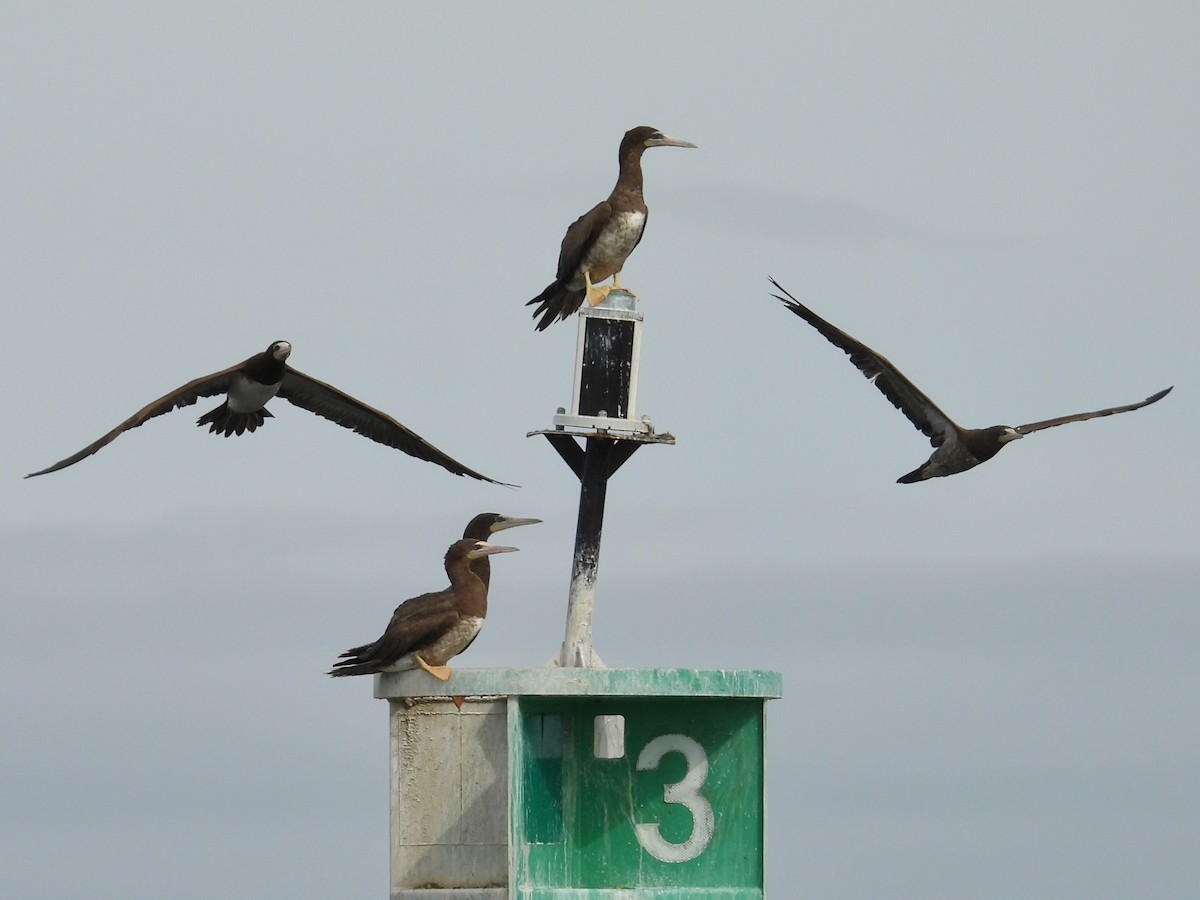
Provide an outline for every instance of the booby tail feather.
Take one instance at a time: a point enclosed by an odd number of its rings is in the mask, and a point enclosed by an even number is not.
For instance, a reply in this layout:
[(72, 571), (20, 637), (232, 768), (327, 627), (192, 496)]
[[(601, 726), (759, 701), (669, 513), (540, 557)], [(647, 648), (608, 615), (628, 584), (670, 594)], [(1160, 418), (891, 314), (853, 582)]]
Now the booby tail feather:
[(240, 413), (230, 410), (227, 401), (216, 408), (205, 414), (198, 419), (196, 425), (201, 426), (208, 424), (210, 433), (221, 433), (227, 437), (235, 434), (240, 435), (246, 432), (253, 432), (264, 423), (265, 418), (274, 417), (267, 409), (263, 408), (250, 412)]

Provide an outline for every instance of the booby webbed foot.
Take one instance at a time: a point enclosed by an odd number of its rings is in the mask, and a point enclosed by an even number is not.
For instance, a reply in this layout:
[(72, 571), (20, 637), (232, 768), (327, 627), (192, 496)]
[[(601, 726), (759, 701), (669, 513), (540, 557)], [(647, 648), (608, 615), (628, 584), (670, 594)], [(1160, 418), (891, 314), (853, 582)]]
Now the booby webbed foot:
[(444, 682), (449, 680), (452, 671), (449, 666), (444, 665), (434, 666), (429, 665), (419, 654), (415, 653), (411, 656), (418, 666), (434, 677)]
[(591, 283), (590, 278), (585, 273), (586, 297), (589, 304), (594, 307), (599, 305), (607, 300), (611, 292), (615, 291), (626, 294), (636, 301), (641, 300), (634, 292), (621, 285), (618, 273), (613, 276), (613, 283), (609, 285), (596, 286)]
[(606, 299), (613, 286), (609, 285), (597, 286), (592, 283), (589, 272), (584, 271), (585, 289), (585, 294), (588, 304), (593, 307), (598, 305)]
[(605, 286), (592, 286), (587, 295), (587, 300), (590, 306), (597, 306), (604, 302), (613, 288), (610, 284)]
[(613, 284), (610, 289), (622, 292), (630, 296), (636, 301), (640, 301), (640, 298), (631, 290), (623, 286), (620, 281), (620, 272), (614, 274), (613, 279)]

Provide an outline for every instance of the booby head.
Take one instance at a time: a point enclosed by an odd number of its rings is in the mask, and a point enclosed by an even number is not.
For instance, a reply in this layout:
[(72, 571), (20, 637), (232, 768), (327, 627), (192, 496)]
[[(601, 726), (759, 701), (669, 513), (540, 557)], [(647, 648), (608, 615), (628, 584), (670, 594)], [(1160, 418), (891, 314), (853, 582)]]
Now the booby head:
[(469, 559), (474, 559), (499, 553), (512, 552), (517, 552), (520, 548), (491, 544), (486, 541), (481, 540), (477, 540), (467, 554)]
[(651, 126), (640, 126), (628, 131), (625, 135), (622, 142), (622, 150), (626, 147), (640, 144), (646, 148), (661, 146), (670, 146), (688, 148), (698, 148), (694, 143), (667, 135)]
[(536, 518), (524, 518), (512, 517), (492, 512), (494, 513), (482, 513), (476, 516), (469, 522), (464, 531), (464, 538), (475, 537), (482, 539), (491, 534), (514, 527), (540, 523), (543, 521)]
[(988, 430), (994, 433), (999, 444), (1003, 445), (1011, 441), (1018, 439), (1023, 438), (1025, 435), (1012, 426), (995, 426)]
[(267, 352), (276, 360), (281, 362), (287, 359), (292, 351), (292, 346), (288, 341), (280, 340), (274, 342), (268, 347)]

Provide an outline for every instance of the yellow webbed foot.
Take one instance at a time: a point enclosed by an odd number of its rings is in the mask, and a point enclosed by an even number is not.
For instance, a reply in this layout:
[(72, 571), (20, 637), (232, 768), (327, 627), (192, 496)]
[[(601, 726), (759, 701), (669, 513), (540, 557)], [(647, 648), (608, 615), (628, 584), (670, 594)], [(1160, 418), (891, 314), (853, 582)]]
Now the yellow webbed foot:
[(434, 666), (430, 666), (419, 654), (415, 653), (412, 656), (417, 665), (434, 677), (442, 681), (448, 681), (452, 670), (447, 665)]
[(594, 307), (598, 305), (604, 301), (613, 287), (608, 285), (602, 286), (597, 286), (593, 285), (589, 272), (584, 271), (586, 297), (588, 304)]
[(608, 284), (603, 286), (594, 286), (588, 291), (587, 298), (589, 305), (596, 306), (605, 301), (613, 287)]
[(641, 299), (631, 290), (621, 285), (620, 278), (620, 272), (614, 274), (613, 279), (613, 284), (612, 289), (620, 291), (627, 294), (637, 300)]
[(590, 279), (587, 280), (588, 292), (588, 301), (592, 306), (596, 306), (608, 299), (611, 292), (616, 291), (626, 294), (636, 301), (641, 300), (634, 292), (621, 284), (620, 273), (614, 273), (612, 284), (600, 287), (591, 285)]

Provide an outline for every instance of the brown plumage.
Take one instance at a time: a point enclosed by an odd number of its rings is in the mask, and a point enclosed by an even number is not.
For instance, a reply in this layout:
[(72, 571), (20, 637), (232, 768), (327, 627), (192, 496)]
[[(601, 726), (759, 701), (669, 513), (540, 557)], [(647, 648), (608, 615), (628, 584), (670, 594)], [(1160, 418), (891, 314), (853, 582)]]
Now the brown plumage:
[[(657, 146), (696, 147), (692, 143), (668, 136), (649, 126), (640, 126), (625, 133), (619, 148), (619, 175), (611, 194), (570, 226), (562, 242), (555, 281), (525, 305), (535, 305), (533, 318), (541, 317), (535, 328), (542, 331), (556, 319), (565, 320), (578, 310), (586, 299), (594, 305), (602, 301), (611, 289), (621, 289), (619, 277), (624, 263), (640, 241), (644, 231), (648, 210), (643, 198), (642, 155), (646, 149)], [(599, 287), (594, 285), (610, 277), (614, 278), (614, 285)]]
[(234, 366), (196, 379), (152, 402), (85, 448), (47, 468), (26, 476), (33, 477), (66, 468), (97, 452), (126, 431), (139, 426), (150, 419), (195, 403), (199, 398), (227, 394), (225, 402), (198, 418), (197, 425), (210, 425), (209, 432), (232, 436), (255, 431), (271, 414), (264, 405), (276, 396), (375, 441), (441, 467), (454, 474), (501, 484), (463, 465), (390, 416), (361, 402), (336, 388), (290, 367), (286, 361), (292, 349), (287, 341), (275, 341), (264, 351)]
[[(451, 585), (442, 591), (423, 594), (409, 599), (396, 608), (387, 627), (379, 639), (343, 652), (328, 674), (335, 676), (351, 676), (409, 669), (415, 666), (443, 671), (448, 677), (447, 661), (465, 649), (473, 641), (486, 617), (488, 586), (472, 569), (472, 561), (492, 554), (514, 551), (518, 548), (493, 545), (481, 540), (464, 538), (451, 545), (445, 556), (445, 570)], [(441, 671), (431, 671), (438, 677), (444, 677)]]
[(1068, 415), (1014, 427), (1001, 425), (980, 429), (966, 429), (959, 426), (885, 358), (809, 310), (771, 278), (772, 284), (787, 296), (774, 295), (793, 313), (807, 322), (831, 343), (847, 354), (851, 361), (876, 388), (922, 432), (936, 449), (923, 465), (899, 478), (897, 482), (906, 484), (960, 473), (992, 458), (1009, 442), (1039, 430), (1079, 421), (1133, 411), (1161, 400), (1173, 388), (1169, 387), (1137, 403)]

